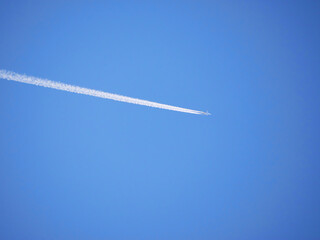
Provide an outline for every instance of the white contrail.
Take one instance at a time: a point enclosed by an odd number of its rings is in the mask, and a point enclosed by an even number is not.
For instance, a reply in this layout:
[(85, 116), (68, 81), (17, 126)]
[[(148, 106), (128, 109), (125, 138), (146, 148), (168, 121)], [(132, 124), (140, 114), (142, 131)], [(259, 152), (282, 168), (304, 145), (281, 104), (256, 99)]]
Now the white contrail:
[(4, 70), (0, 70), (0, 78), (34, 85), (50, 88), (71, 92), (81, 94), (93, 96), (108, 99), (141, 105), (158, 108), (188, 113), (195, 114), (201, 114), (208, 115), (210, 114), (205, 112), (183, 108), (144, 100), (124, 96), (96, 90), (81, 87), (48, 80), (24, 75)]

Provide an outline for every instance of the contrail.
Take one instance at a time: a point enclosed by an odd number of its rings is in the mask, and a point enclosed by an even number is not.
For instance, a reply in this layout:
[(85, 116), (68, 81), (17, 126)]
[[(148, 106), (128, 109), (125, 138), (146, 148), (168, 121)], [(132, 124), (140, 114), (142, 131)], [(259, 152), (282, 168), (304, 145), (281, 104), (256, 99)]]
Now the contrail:
[(52, 81), (51, 80), (43, 79), (16, 73), (4, 70), (0, 70), (0, 78), (34, 85), (66, 91), (81, 94), (118, 101), (135, 104), (157, 108), (187, 113), (196, 114), (211, 115), (207, 112), (205, 112), (184, 108), (163, 104), (135, 98), (128, 97), (116, 94), (90, 89)]

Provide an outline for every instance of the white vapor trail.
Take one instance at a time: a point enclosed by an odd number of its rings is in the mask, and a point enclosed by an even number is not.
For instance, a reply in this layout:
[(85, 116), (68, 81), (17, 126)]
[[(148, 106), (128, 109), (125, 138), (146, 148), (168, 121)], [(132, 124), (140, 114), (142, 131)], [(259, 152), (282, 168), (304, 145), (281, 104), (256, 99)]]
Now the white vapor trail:
[(187, 113), (196, 114), (201, 114), (208, 115), (210, 114), (205, 112), (183, 108), (169, 105), (133, 98), (120, 95), (86, 88), (81, 87), (48, 80), (20, 74), (4, 70), (0, 70), (0, 78), (34, 85), (66, 91), (81, 94), (98, 97), (101, 98), (110, 99), (123, 102), (130, 103), (152, 107)]

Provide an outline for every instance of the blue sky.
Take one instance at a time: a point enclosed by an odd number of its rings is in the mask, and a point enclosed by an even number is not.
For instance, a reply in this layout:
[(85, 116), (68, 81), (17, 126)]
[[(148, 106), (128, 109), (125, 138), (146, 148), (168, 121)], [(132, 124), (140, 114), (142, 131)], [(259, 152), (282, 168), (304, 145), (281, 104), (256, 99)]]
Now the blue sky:
[(319, 119), (320, 5), (318, 1), (173, 1), (140, 1), (135, 3), (127, 1), (67, 1), (0, 1), (0, 68), (42, 78), (198, 110), (209, 111), (213, 115), (208, 117), (155, 109), (0, 80), (0, 238), (5, 239), (320, 239)]

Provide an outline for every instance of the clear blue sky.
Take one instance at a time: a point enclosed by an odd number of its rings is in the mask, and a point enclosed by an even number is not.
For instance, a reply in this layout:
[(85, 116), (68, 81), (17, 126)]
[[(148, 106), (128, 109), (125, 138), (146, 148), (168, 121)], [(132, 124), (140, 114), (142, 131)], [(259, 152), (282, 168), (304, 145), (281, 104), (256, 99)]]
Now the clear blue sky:
[(201, 116), (156, 109), (106, 100), (18, 83), (0, 79), (0, 239), (263, 239), (320, 239), (320, 152), (319, 148), (320, 58), (320, 1), (160, 1), (99, 1), (94, 3), (81, 1), (0, 1), (0, 68), (43, 78), (173, 105), (211, 112), (212, 116)]

